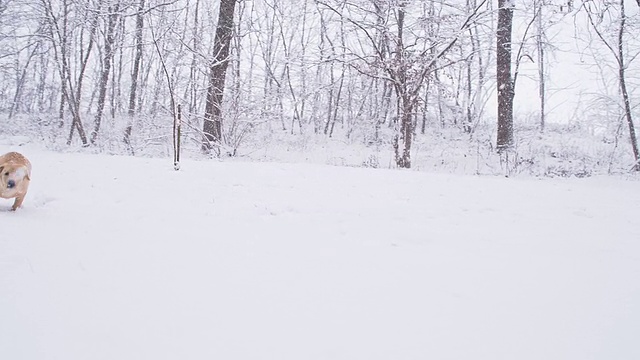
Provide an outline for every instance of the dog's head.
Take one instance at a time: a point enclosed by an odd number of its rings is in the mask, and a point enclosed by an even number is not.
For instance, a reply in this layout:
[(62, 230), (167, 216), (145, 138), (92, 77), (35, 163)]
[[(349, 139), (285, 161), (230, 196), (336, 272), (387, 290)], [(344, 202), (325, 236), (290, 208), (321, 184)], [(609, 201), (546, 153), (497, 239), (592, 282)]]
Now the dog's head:
[(18, 193), (21, 188), (22, 188), (21, 184), (25, 181), (30, 180), (28, 168), (22, 165), (18, 166), (10, 163), (6, 164), (0, 165), (0, 193), (6, 196), (10, 196), (13, 194)]

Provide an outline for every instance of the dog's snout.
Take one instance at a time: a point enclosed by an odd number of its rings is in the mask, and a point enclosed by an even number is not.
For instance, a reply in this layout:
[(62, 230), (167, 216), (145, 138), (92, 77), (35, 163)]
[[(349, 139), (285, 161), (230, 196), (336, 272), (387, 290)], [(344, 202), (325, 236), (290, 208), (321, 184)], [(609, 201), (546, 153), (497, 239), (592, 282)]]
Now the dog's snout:
[(14, 185), (16, 185), (14, 180), (9, 180), (7, 183), (7, 187), (11, 189), (12, 188), (16, 186)]

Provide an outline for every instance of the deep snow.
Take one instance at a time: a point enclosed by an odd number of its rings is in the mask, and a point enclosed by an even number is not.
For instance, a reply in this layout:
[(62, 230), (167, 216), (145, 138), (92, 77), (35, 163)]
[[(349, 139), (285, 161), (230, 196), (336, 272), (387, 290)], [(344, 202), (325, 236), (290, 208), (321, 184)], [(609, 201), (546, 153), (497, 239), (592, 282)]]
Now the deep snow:
[(65, 154), (0, 145), (0, 151), (21, 150), (34, 165), (32, 186), (23, 209), (9, 213), (11, 201), (0, 199), (0, 359), (123, 360), (155, 359), (331, 359), (370, 360), (427, 359), (576, 359), (640, 359), (640, 182), (612, 178), (548, 179), (481, 177), (295, 164), (201, 161), (183, 161), (181, 171), (173, 171), (170, 160), (97, 155)]

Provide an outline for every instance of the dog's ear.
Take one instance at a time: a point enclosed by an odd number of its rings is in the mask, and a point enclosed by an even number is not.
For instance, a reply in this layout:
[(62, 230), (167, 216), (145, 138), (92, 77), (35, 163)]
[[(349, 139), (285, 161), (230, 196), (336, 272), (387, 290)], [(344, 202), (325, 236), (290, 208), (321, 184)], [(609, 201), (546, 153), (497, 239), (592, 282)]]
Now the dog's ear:
[(29, 169), (25, 166), (24, 166), (19, 170), (23, 171), (23, 178), (29, 181), (31, 180), (30, 177), (30, 173)]
[(0, 166), (0, 173), (4, 170), (4, 166)]

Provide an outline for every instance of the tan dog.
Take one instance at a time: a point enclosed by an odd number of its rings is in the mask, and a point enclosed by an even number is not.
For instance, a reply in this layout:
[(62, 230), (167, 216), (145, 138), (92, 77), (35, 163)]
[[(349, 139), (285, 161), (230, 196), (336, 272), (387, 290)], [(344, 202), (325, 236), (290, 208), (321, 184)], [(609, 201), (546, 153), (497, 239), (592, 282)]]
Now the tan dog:
[(31, 164), (28, 159), (21, 154), (16, 152), (10, 152), (0, 156), (0, 197), (5, 199), (16, 198), (11, 210), (15, 211), (17, 208), (21, 206), (28, 190), (31, 173)]

